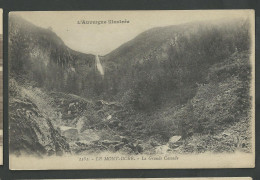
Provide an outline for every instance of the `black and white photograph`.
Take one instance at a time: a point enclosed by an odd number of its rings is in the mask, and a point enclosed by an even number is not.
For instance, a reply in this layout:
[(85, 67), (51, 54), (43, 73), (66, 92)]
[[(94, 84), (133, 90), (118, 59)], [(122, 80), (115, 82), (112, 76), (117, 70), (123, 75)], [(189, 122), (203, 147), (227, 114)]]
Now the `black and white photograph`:
[(151, 169), (172, 168), (176, 169), (189, 168), (249, 168), (255, 166), (255, 29), (254, 10), (174, 10), (153, 11), (18, 11), (9, 13), (8, 32), (8, 40), (9, 144), (9, 165), (12, 170), (35, 169)]

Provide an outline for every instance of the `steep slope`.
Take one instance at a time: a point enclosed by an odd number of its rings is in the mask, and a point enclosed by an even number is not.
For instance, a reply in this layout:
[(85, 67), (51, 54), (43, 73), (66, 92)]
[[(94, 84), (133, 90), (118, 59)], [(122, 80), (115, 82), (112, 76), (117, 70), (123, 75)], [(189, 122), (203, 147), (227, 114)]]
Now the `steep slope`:
[(45, 113), (44, 108), (40, 106), (35, 104), (36, 101), (31, 97), (32, 93), (25, 88), (18, 85), (15, 80), (11, 79), (9, 83), (10, 93), (9, 105), (9, 109), (10, 143), (10, 153), (15, 153), (13, 154), (19, 155), (23, 154), (40, 156), (45, 155), (62, 155), (65, 153), (70, 153), (70, 149), (69, 145), (64, 137), (63, 138), (53, 125), (52, 119)]
[[(144, 144), (152, 139), (159, 144), (168, 142), (172, 136), (180, 136), (184, 139), (189, 139), (193, 137), (207, 135), (213, 136), (226, 131), (231, 132), (233, 127), (238, 127), (238, 124), (242, 125), (241, 136), (250, 139), (251, 99), (249, 95), (251, 78), (250, 51), (251, 38), (249, 34), (250, 30), (249, 22), (245, 19), (236, 19), (231, 21), (213, 22), (199, 22), (173, 26), (156, 28), (147, 31), (139, 35), (134, 39), (126, 43), (103, 58), (102, 62), (105, 68), (105, 82), (104, 80), (105, 93), (109, 94), (109, 98), (121, 101), (129, 110), (128, 114), (124, 114), (122, 121), (127, 124), (130, 134), (137, 139), (142, 139)], [(226, 147), (225, 151), (232, 151), (240, 147), (244, 151), (248, 151), (252, 146), (238, 144), (231, 142), (232, 149)], [(213, 146), (210, 150), (204, 146), (204, 150), (216, 151), (220, 147)], [(238, 134), (234, 133), (230, 133), (234, 141), (237, 139)], [(222, 142), (226, 143), (225, 137)], [(197, 150), (190, 150), (194, 152)]]
[[(58, 117), (55, 110), (50, 103), (50, 97), (41, 93), (41, 89), (44, 91), (63, 91), (67, 93), (84, 94), (85, 85), (90, 82), (85, 83), (85, 77), (92, 73), (95, 75), (94, 69), (95, 61), (95, 56), (77, 52), (68, 48), (58, 36), (50, 30), (37, 27), (17, 16), (10, 15), (9, 28), (9, 65), (10, 69), (9, 84), (9, 107), (10, 112), (9, 116), (10, 130), (10, 153), (21, 154), (42, 155), (46, 154), (51, 155), (61, 155), (65, 153), (70, 153), (70, 148), (67, 139), (61, 135), (57, 127)], [(34, 86), (39, 88), (36, 92)], [(88, 89), (87, 93), (92, 94)]]
[[(95, 140), (98, 139), (102, 145), (97, 144), (91, 145), (87, 151), (93, 151), (93, 149), (104, 149), (104, 145), (110, 142), (114, 143), (116, 132), (111, 136), (111, 129), (101, 129), (110, 123), (111, 127), (118, 128), (117, 122), (102, 122), (105, 118), (115, 111), (112, 109), (117, 107), (117, 103), (109, 103), (104, 105), (104, 109), (99, 105), (95, 105), (97, 100), (99, 80), (102, 80), (102, 76), (96, 70), (95, 56), (81, 53), (69, 49), (55, 33), (48, 29), (39, 28), (19, 17), (10, 15), (9, 50), (10, 73), (9, 80), (9, 107), (10, 112), (9, 116), (10, 130), (10, 152), (19, 155), (23, 154), (38, 155), (61, 155), (65, 153), (70, 153), (81, 152), (80, 145), (82, 141), (91, 143)], [(76, 95), (86, 96), (90, 100), (85, 100), (84, 98)], [(95, 99), (92, 103), (91, 99)], [(76, 141), (79, 145), (75, 144)]]
[[(137, 61), (142, 61), (147, 56), (155, 54), (154, 51), (157, 51), (157, 54), (160, 58), (165, 57), (159, 53), (166, 53), (170, 45), (176, 45), (177, 40), (182, 43), (182, 49), (192, 42), (196, 42), (188, 47), (194, 47), (194, 50), (188, 49), (194, 51), (198, 49), (202, 50), (209, 44), (214, 45), (213, 40), (222, 40), (214, 43), (220, 43), (222, 42), (227, 43), (232, 39), (234, 44), (232, 45), (237, 45), (237, 49), (242, 49), (245, 43), (248, 43), (248, 41), (239, 45), (238, 43), (247, 38), (245, 33), (247, 33), (248, 28), (248, 23), (247, 19), (234, 19), (230, 20), (226, 20), (216, 21), (206, 21), (189, 23), (169, 26), (163, 27), (158, 27), (150, 29), (140, 34), (130, 41), (125, 43), (118, 48), (103, 57), (112, 61), (123, 60), (127, 61), (131, 59), (132, 63), (134, 63)], [(233, 38), (243, 34), (244, 37), (237, 38)], [(226, 41), (222, 38), (229, 37)], [(238, 27), (243, 28), (238, 31), (236, 28), (240, 28)], [(207, 48), (212, 49), (216, 47), (207, 47)], [(230, 41), (227, 45), (233, 44)], [(236, 47), (231, 46), (230, 49), (234, 48)], [(236, 33), (231, 35), (230, 33)], [(197, 46), (203, 46), (201, 47), (195, 47)], [(224, 48), (222, 47), (217, 47), (218, 48)], [(216, 37), (211, 37), (214, 35)]]
[[(249, 34), (249, 22), (243, 19), (221, 22), (203, 22), (155, 28), (142, 33), (132, 40), (105, 56), (97, 57), (77, 52), (68, 48), (57, 35), (50, 30), (37, 27), (19, 17), (11, 16), (10, 21), (9, 47), (10, 77), (10, 125), (12, 130), (10, 134), (10, 150), (18, 154), (24, 151), (28, 153), (35, 151), (39, 154), (59, 154), (71, 151), (81, 154), (98, 151), (122, 151), (130, 153), (153, 153), (160, 149), (179, 152), (175, 146), (168, 146), (171, 139), (181, 139), (178, 145), (180, 152), (229, 151), (234, 151), (239, 148), (249, 153), (251, 145), (243, 142), (246, 138), (250, 139), (250, 98), (249, 94), (251, 78), (251, 67), (249, 58), (251, 38)], [(216, 141), (211, 139), (220, 137), (220, 145), (226, 144), (224, 150), (214, 145)], [(206, 141), (211, 141), (211, 145), (207, 147), (200, 141), (200, 137)], [(17, 133), (21, 135), (18, 142), (13, 136)], [(101, 64), (104, 69), (104, 75), (99, 74)], [(244, 137), (239, 137), (237, 132), (241, 132)], [(242, 142), (234, 142), (238, 138)], [(203, 148), (193, 145), (196, 143)], [(244, 126), (238, 130), (239, 125)], [(46, 143), (51, 145), (46, 148)]]
[(124, 44), (101, 59), (105, 69), (105, 77), (103, 85), (104, 93), (111, 95), (107, 98), (114, 97), (122, 99), (131, 104), (138, 109), (153, 109), (153, 105), (157, 107), (162, 103), (166, 103), (170, 99), (170, 103), (179, 104), (184, 104), (195, 95), (197, 88), (197, 83), (204, 83), (208, 71), (211, 66), (222, 61), (236, 52), (250, 49), (249, 24), (247, 20), (236, 19), (236, 20), (220, 22), (200, 22), (164, 27), (155, 28), (142, 33), (132, 40)]
[(70, 93), (79, 94), (91, 94), (90, 90), (86, 92), (84, 91), (91, 82), (90, 81), (86, 82), (85, 78), (92, 79), (95, 75), (94, 69), (95, 61), (95, 56), (93, 55), (80, 53), (68, 48), (60, 38), (53, 32), (49, 29), (40, 28), (28, 22), (21, 18), (11, 14), (9, 18), (9, 48), (10, 76), (15, 78), (19, 78), (19, 82), (28, 83), (51, 90), (65, 91)]
[(218, 152), (232, 152), (236, 151), (251, 152), (252, 148), (251, 139), (252, 141), (252, 126), (251, 122), (252, 114), (251, 108), (252, 108), (250, 91), (251, 69), (250, 63), (248, 61), (251, 53), (247, 51), (242, 51), (244, 52), (236, 53), (224, 60), (224, 62), (216, 64), (210, 68), (207, 78), (207, 83), (203, 84), (200, 84), (196, 95), (184, 106), (175, 111), (169, 111), (165, 118), (166, 119), (174, 119), (174, 125), (170, 128), (176, 132), (174, 133), (186, 138), (184, 145), (179, 148), (178, 151), (185, 152), (195, 152), (199, 153), (207, 151)]

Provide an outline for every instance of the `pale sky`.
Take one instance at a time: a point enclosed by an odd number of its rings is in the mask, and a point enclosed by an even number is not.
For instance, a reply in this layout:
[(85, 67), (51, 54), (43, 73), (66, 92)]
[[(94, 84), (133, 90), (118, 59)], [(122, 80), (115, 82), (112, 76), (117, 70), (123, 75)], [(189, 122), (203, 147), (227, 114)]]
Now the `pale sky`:
[[(55, 11), (43, 11), (11, 12), (19, 15), (30, 22), (40, 27), (46, 28), (51, 27), (54, 32), (62, 39), (67, 46), (74, 50), (86, 53), (91, 53), (100, 55), (104, 55), (110, 52), (126, 42), (132, 39), (144, 31), (152, 28), (185, 23), (193, 21), (213, 20), (240, 17), (246, 17), (254, 11), (242, 10), (212, 10), (176, 11), (171, 11), (166, 11)], [(121, 20), (125, 20), (125, 19), (131, 22), (127, 24), (103, 24), (99, 25), (95, 24), (77, 24), (77, 20), (94, 21)]]

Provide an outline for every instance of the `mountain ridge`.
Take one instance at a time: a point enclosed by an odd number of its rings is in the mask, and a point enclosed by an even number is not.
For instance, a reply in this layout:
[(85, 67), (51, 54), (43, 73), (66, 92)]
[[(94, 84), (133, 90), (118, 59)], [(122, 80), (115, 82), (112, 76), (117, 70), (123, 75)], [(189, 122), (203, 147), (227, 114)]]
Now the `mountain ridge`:
[[(243, 142), (234, 142), (238, 134), (230, 130), (230, 126), (238, 128), (238, 124), (244, 125), (240, 130), (249, 140), (250, 98), (249, 93), (251, 77), (250, 48), (252, 38), (249, 33), (250, 26), (248, 21), (227, 21), (221, 24), (204, 22), (156, 28), (142, 33), (105, 56), (98, 56), (104, 70), (104, 76), (100, 75), (94, 55), (81, 53), (71, 50), (47, 29), (33, 30), (36, 28), (25, 25), (21, 29), (11, 17), (10, 22), (9, 42), (10, 82), (9, 86), (10, 100), (10, 124), (13, 130), (9, 133), (15, 136), (17, 129), (25, 132), (28, 127), (32, 135), (21, 135), (22, 143), (17, 145), (15, 138), (10, 140), (12, 152), (18, 152), (22, 149), (30, 152), (46, 144), (38, 136), (38, 129), (43, 128), (43, 138), (53, 135), (55, 142), (50, 148), (38, 154), (63, 154), (69, 152), (82, 154), (96, 151), (121, 151), (130, 153), (155, 153), (157, 149), (167, 144), (173, 136), (181, 137), (181, 145), (166, 148), (171, 152), (203, 152), (208, 150), (206, 146), (198, 149), (195, 143), (203, 144), (199, 137), (211, 142), (210, 151), (217, 152), (223, 151), (230, 152), (238, 150), (250, 152), (251, 145)], [(214, 137), (219, 137), (225, 148), (221, 148), (215, 145)], [(227, 138), (221, 136), (223, 132), (230, 132)], [(36, 126), (29, 127), (30, 121)], [(47, 111), (54, 115), (45, 115)], [(27, 136), (34, 137), (28, 140)], [(45, 122), (43, 127), (40, 122)], [(30, 29), (29, 33), (26, 28)]]

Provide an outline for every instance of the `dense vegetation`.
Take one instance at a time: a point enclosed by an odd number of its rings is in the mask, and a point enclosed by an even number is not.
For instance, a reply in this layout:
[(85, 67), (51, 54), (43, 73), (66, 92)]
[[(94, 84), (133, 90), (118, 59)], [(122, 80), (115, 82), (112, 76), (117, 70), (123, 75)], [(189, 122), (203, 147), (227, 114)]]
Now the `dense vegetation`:
[[(249, 33), (249, 21), (242, 19), (228, 20), (224, 22), (199, 22), (165, 27), (155, 28), (142, 33), (132, 40), (124, 44), (117, 49), (105, 56), (100, 57), (105, 73), (104, 77), (100, 75), (95, 66), (95, 56), (81, 53), (69, 49), (55, 33), (50, 30), (39, 28), (15, 16), (10, 16), (9, 48), (10, 78), (13, 83), (9, 86), (11, 99), (21, 97), (16, 88), (40, 88), (52, 98), (52, 107), (58, 108), (56, 113), (62, 114), (64, 124), (74, 126), (82, 120), (82, 132), (91, 128), (98, 129), (103, 131), (110, 130), (121, 135), (127, 136), (133, 141), (143, 142), (143, 147), (149, 149), (156, 144), (162, 144), (166, 142), (173, 136), (181, 136), (185, 142), (182, 147), (182, 151), (198, 151), (198, 147), (190, 144), (188, 150), (186, 142), (195, 142), (203, 147), (199, 151), (232, 151), (238, 148), (248, 152), (251, 147), (249, 140), (251, 136), (250, 132), (251, 106), (250, 85), (251, 81), (250, 50), (251, 41)], [(217, 146), (214, 140), (207, 138), (217, 136), (222, 133), (232, 129), (236, 130), (228, 133), (228, 138), (221, 139), (222, 144)], [(240, 137), (247, 137), (247, 142), (242, 141), (229, 140), (230, 136)], [(117, 125), (108, 124), (102, 120), (112, 114), (112, 122)], [(104, 103), (101, 109), (98, 104), (101, 99), (112, 103)], [(80, 112), (70, 108), (76, 103), (80, 108)], [(206, 147), (202, 140), (209, 141), (212, 146)], [(120, 106), (119, 110), (111, 108), (115, 106)], [(92, 102), (86, 103), (83, 99), (87, 99)], [(42, 99), (48, 101), (44, 95)], [(76, 99), (72, 94), (78, 95)], [(83, 100), (78, 100), (80, 96)]]
[[(96, 74), (94, 71), (95, 59), (94, 55), (80, 53), (68, 48), (60, 38), (53, 32), (49, 29), (43, 29), (35, 26), (19, 17), (12, 15), (10, 16), (9, 33), (9, 39), (10, 73), (10, 77), (19, 78), (19, 82), (30, 84), (37, 87), (42, 87), (49, 90), (62, 91), (70, 93), (92, 95), (92, 92), (86, 88), (93, 85)], [(87, 78), (92, 79), (92, 81), (86, 81)]]
[(130, 42), (105, 57), (104, 63), (107, 67), (104, 91), (107, 93), (107, 89), (112, 89), (112, 94), (122, 94), (122, 92), (126, 94), (121, 96), (132, 102), (137, 109), (151, 109), (162, 103), (170, 99), (171, 103), (181, 104), (185, 103), (194, 96), (200, 83), (205, 83), (209, 68), (214, 64), (222, 62), (234, 53), (244, 51), (250, 49), (250, 40), (248, 32), (248, 21), (236, 21), (227, 26), (227, 24), (209, 23), (190, 24), (179, 26), (172, 26), (164, 28), (155, 28), (140, 35)]

